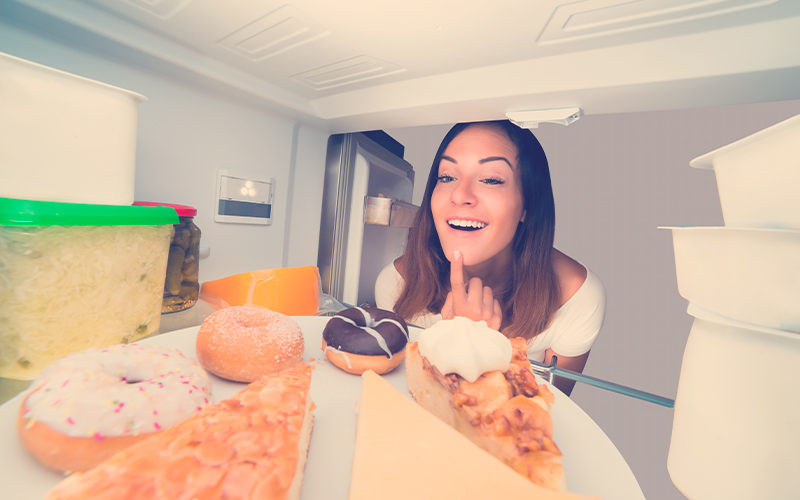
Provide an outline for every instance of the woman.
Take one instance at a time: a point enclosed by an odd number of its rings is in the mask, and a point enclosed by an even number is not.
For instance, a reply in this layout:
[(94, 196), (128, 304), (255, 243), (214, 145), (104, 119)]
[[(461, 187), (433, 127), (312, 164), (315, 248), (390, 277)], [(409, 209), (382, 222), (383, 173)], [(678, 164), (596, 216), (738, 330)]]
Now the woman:
[[(394, 310), (412, 324), (425, 328), (440, 320), (462, 315), (474, 320), (483, 320), (509, 337), (524, 337), (528, 342), (530, 359), (549, 363), (555, 355), (559, 367), (582, 373), (590, 349), (602, 325), (605, 311), (605, 291), (599, 278), (581, 264), (554, 248), (555, 210), (548, 164), (544, 151), (532, 133), (507, 121), (456, 124), (445, 136), (435, 156), (422, 203), (410, 232), (405, 254), (381, 271), (376, 283), (376, 302), (378, 307)], [(569, 396), (575, 382), (557, 377), (554, 384)]]

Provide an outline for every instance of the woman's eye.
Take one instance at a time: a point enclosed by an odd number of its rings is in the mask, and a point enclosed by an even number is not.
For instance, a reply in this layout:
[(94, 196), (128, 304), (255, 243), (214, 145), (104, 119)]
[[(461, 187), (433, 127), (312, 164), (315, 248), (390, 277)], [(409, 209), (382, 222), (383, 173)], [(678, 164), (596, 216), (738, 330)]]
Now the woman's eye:
[(501, 179), (497, 178), (489, 178), (482, 180), (485, 184), (492, 185), (500, 185), (505, 183), (505, 181)]
[(442, 183), (447, 183), (452, 181), (455, 180), (452, 176), (446, 175), (441, 175), (437, 177), (437, 182)]

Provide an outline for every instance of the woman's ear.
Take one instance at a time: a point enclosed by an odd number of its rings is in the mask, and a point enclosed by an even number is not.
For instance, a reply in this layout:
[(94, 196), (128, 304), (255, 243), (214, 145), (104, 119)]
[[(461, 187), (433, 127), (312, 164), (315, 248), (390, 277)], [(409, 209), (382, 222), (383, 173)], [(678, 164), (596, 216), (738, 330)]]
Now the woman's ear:
[(526, 210), (523, 210), (522, 216), (521, 217), (520, 222), (524, 222), (526, 214)]

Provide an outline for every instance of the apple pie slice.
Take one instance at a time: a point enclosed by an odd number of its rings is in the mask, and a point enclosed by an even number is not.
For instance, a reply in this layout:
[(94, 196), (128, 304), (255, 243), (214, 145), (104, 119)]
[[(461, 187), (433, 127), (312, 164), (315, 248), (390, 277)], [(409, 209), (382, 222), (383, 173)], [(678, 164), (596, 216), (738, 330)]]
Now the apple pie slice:
[(527, 348), (524, 338), (510, 339), (512, 350), (511, 362), (507, 371), (493, 370), (481, 375), (472, 383), (455, 373), (443, 374), (422, 355), (417, 342), (407, 344), (406, 365), (407, 383), (412, 396), (421, 406), (458, 431), (474, 443), (538, 486), (558, 491), (565, 490), (565, 480), (561, 459), (562, 453), (553, 441), (553, 426), (549, 410), (555, 398), (546, 386), (537, 384), (527, 357)]
[(475, 445), (462, 435), (426, 411), (380, 376), (371, 371), (363, 373), (363, 387), (359, 404), (356, 441), (349, 500), (433, 500), (448, 499), (471, 500), (502, 499), (549, 500), (598, 500), (567, 492), (553, 491), (533, 484)]

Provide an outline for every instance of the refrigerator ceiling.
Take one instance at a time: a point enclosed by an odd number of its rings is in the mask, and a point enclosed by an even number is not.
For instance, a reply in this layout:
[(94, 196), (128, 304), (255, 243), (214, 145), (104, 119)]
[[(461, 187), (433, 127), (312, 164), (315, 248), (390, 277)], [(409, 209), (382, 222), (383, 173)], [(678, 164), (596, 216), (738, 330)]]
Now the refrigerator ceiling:
[(412, 0), (401, 2), (366, 0), (68, 0), (14, 0), (6, 10), (33, 26), (54, 18), (69, 29), (89, 33), (135, 51), (152, 65), (168, 63), (176, 74), (193, 75), (295, 117), (320, 124), (334, 132), (443, 123), (465, 120), (503, 118), (508, 112), (579, 107), (587, 114), (656, 110), (800, 98), (800, 3), (792, 0)]

